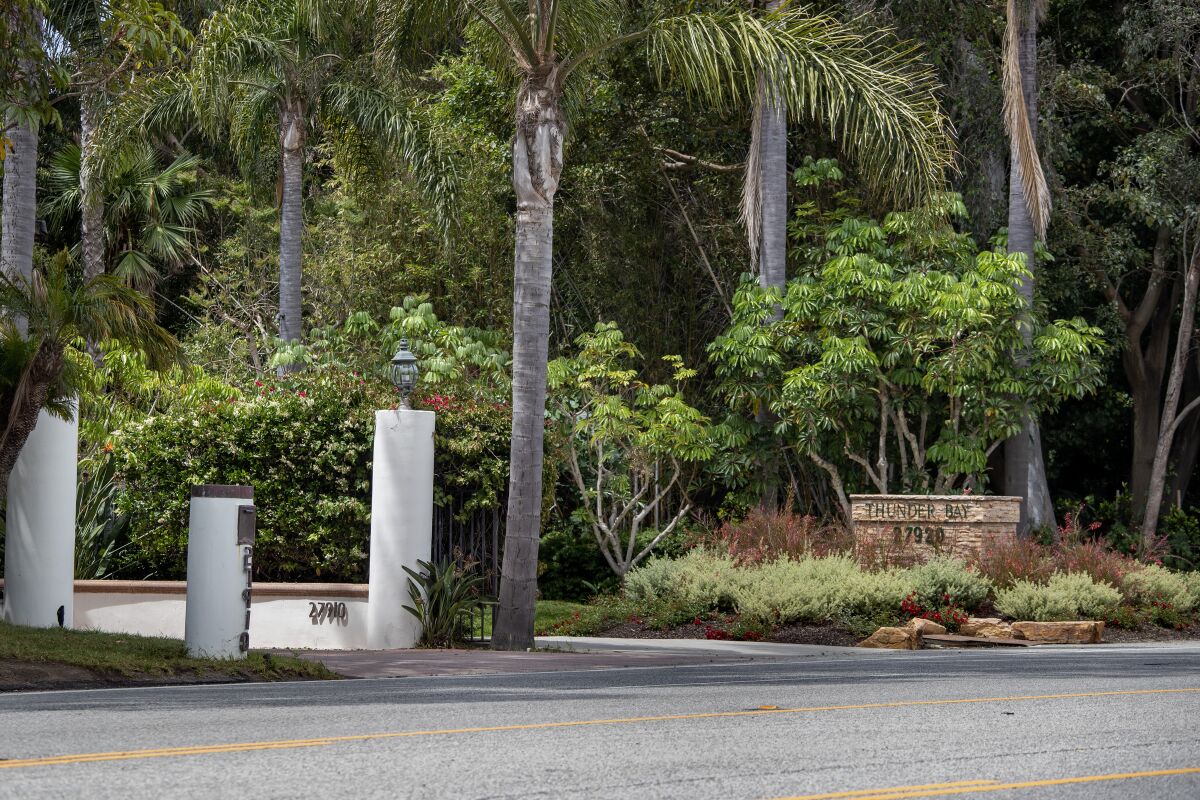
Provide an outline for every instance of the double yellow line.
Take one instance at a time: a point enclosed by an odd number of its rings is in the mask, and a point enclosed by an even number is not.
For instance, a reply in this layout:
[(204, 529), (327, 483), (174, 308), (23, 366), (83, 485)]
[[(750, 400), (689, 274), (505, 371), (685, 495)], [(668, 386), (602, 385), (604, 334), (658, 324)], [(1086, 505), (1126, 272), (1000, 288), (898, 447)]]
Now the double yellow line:
[(344, 743), (404, 738), (502, 732), (531, 731), (581, 727), (664, 722), (860, 710), (887, 709), (928, 706), (946, 706), (1005, 702), (1009, 703), (1069, 699), (1200, 693), (1200, 687), (1189, 688), (1132, 690), (953, 699), (921, 700), (863, 704), (781, 708), (765, 707), (749, 710), (564, 721), (475, 727), (373, 733), (300, 739), (221, 744), (78, 754), (7, 760), (0, 760), (0, 769), (7, 769), (157, 758), (317, 747)]
[(923, 798), (1079, 784), (1147, 778), (1200, 774), (1200, 768), (1181, 768), (1175, 769), (1120, 773), (1005, 783), (994, 780), (969, 781), (814, 794), (781, 798), (775, 800), (903, 800), (909, 798)]

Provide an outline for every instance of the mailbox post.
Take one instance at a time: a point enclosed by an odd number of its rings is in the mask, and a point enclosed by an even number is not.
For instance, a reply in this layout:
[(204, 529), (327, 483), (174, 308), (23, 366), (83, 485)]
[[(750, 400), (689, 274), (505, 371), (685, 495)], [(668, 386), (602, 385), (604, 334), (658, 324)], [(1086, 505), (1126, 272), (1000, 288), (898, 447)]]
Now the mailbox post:
[(253, 547), (256, 528), (256, 515), (251, 486), (202, 485), (192, 487), (187, 560), (187, 597), (185, 617), (185, 639), (189, 656), (232, 659), (243, 658), (248, 650), (252, 586)]

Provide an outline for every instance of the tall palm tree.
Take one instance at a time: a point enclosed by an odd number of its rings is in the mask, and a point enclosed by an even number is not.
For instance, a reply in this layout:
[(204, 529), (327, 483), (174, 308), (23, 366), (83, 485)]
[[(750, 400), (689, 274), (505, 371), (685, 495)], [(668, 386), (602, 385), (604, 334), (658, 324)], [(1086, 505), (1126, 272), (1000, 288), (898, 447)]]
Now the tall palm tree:
[[(70, 277), (69, 256), (61, 252), (41, 270), (35, 269), (30, 276), (0, 276), (0, 470), (0, 501), (6, 494), (9, 475), (43, 408), (64, 417), (72, 414), (71, 399), (78, 394), (81, 375), (68, 351), (74, 341), (82, 338), (92, 342), (115, 338), (142, 349), (155, 364), (163, 365), (174, 350), (174, 339), (154, 322), (151, 301), (113, 276), (101, 275), (82, 283)], [(18, 330), (17, 319), (26, 323), (28, 333)]]
[(28, 276), (32, 273), (35, 226), (37, 208), (36, 191), (39, 115), (34, 109), (37, 104), (45, 102), (44, 87), (43, 52), (40, 45), (42, 18), (38, 10), (16, 4), (5, 11), (4, 61), (6, 77), (0, 98), (1, 117), (0, 148), (4, 148), (3, 200), (0, 215), (0, 272), (12, 276)]
[(717, 109), (746, 108), (753, 102), (760, 78), (775, 89), (780, 108), (824, 124), (880, 190), (891, 195), (899, 187), (940, 185), (950, 150), (931, 72), (914, 64), (907, 52), (891, 49), (877, 36), (853, 31), (831, 17), (787, 7), (761, 19), (740, 7), (663, 17), (618, 0), (395, 0), (385, 4), (384, 38), (395, 47), (411, 46), (415, 38), (460, 33), (469, 26), (493, 46), (495, 60), (517, 80), (512, 166), (517, 209), (514, 268), (512, 433), (509, 502), (498, 621), (493, 633), (493, 647), (517, 650), (531, 645), (542, 495), (543, 441), (552, 267), (554, 201), (564, 164), (565, 113), (580, 72), (617, 48), (637, 48), (661, 81), (679, 84), (689, 95)]
[[(211, 205), (212, 191), (195, 187), (193, 174), (200, 160), (194, 155), (181, 155), (164, 168), (159, 166), (158, 156), (151, 146), (143, 143), (129, 147), (113, 159), (101, 186), (93, 189), (100, 197), (104, 216), (102, 262), (113, 264), (112, 273), (144, 293), (151, 293), (164, 268), (179, 267), (193, 251), (198, 231), (196, 227)], [(51, 224), (63, 229), (76, 220), (84, 211), (81, 146), (72, 144), (50, 157), (42, 212)]]
[[(1008, 226), (1008, 248), (1010, 253), (1023, 253), (1030, 276), (1021, 282), (1020, 291), (1032, 308), (1035, 286), (1035, 239), (1044, 239), (1050, 215), (1051, 197), (1037, 149), (1037, 25), (1046, 13), (1047, 0), (1008, 0), (1003, 65), (1004, 117), (1011, 144)], [(1023, 533), (1055, 524), (1055, 516), (1046, 476), (1039, 424), (1035, 418), (1026, 417), (1022, 430), (1005, 444), (1005, 484), (1007, 492), (1023, 498), (1019, 530)], [(1031, 328), (1024, 326), (1026, 344), (1030, 344)]]
[(310, 132), (320, 122), (347, 126), (398, 151), (420, 185), (446, 203), (453, 198), (452, 172), (441, 160), (400, 93), (380, 80), (360, 47), (371, 32), (362, 25), (370, 17), (355, 0), (244, 0), (216, 13), (202, 26), (189, 78), (195, 114), (214, 136), (229, 127), (231, 145), (247, 163), (278, 147), (280, 195), (279, 334), (285, 342), (299, 342), (302, 337), (302, 298), (303, 172)]

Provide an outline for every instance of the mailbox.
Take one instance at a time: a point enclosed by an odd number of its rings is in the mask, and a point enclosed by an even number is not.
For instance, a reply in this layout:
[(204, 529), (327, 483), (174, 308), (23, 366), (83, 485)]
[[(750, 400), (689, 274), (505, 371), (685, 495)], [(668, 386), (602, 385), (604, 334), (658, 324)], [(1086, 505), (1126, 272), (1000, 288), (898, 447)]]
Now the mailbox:
[(253, 548), (256, 532), (256, 514), (251, 487), (239, 486), (205, 485), (192, 488), (187, 558), (187, 600), (185, 616), (185, 639), (189, 655), (210, 658), (243, 658), (249, 648), (249, 632), (252, 595)]

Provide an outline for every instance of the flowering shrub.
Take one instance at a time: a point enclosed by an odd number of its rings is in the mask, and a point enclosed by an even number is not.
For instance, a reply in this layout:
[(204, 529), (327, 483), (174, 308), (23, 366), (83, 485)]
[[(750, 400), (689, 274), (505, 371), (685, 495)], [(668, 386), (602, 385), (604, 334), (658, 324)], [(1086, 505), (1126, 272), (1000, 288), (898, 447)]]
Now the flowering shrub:
[(967, 622), (969, 616), (965, 610), (953, 604), (951, 597), (948, 593), (942, 596), (940, 605), (930, 608), (921, 605), (917, 599), (917, 593), (913, 592), (902, 601), (900, 608), (902, 613), (910, 618), (920, 618), (929, 620), (942, 625), (952, 632), (958, 630), (961, 625)]
[(754, 564), (786, 556), (794, 559), (809, 556), (821, 557), (834, 554), (852, 552), (854, 548), (854, 537), (843, 525), (825, 522), (816, 517), (799, 515), (786, 511), (765, 511), (755, 508), (740, 522), (727, 522), (717, 529), (699, 537), (700, 544), (728, 553), (739, 564)]
[(1121, 586), (1127, 575), (1141, 569), (1142, 565), (1132, 557), (1114, 550), (1103, 540), (1086, 540), (1073, 543), (1064, 543), (1053, 549), (1050, 555), (1059, 571), (1074, 573), (1085, 573), (1097, 582), (1106, 583), (1116, 586)]
[(1048, 550), (1034, 541), (1027, 539), (1016, 539), (995, 543), (978, 553), (973, 559), (973, 566), (999, 588), (1008, 587), (1019, 581), (1038, 583), (1045, 582), (1055, 572), (1055, 566)]
[(1196, 605), (1187, 581), (1179, 574), (1157, 565), (1150, 565), (1132, 572), (1124, 577), (1121, 588), (1127, 600), (1138, 606), (1155, 608), (1182, 613), (1190, 612)]
[[(255, 566), (257, 580), (364, 581), (369, 540), (370, 482), (375, 410), (396, 406), (394, 388), (382, 381), (331, 368), (314, 368), (283, 381), (256, 381), (242, 399), (186, 408), (154, 416), (113, 435), (113, 456), (124, 487), (117, 497), (117, 511), (130, 515), (130, 545), (123, 549), (117, 577), (174, 579), (184, 577), (190, 486), (221, 482), (253, 486), (258, 514)], [(495, 507), (506, 483), (510, 418), (506, 405), (450, 398), (443, 403), (435, 431), (435, 500), (441, 504), (454, 495), (456, 514)]]
[(1012, 585), (997, 592), (995, 606), (1002, 614), (1020, 620), (1045, 621), (1059, 621), (1085, 619), (1108, 620), (1121, 602), (1122, 594), (1109, 584), (1095, 583), (1089, 575), (1077, 573), (1072, 574), (1057, 572), (1043, 585), (1024, 580), (1015, 581)]
[(944, 557), (938, 557), (920, 565), (908, 569), (907, 574), (915, 587), (914, 599), (925, 608), (933, 608), (942, 605), (950, 607), (960, 607), (970, 611), (978, 609), (991, 595), (993, 588), (992, 582), (959, 559)]

